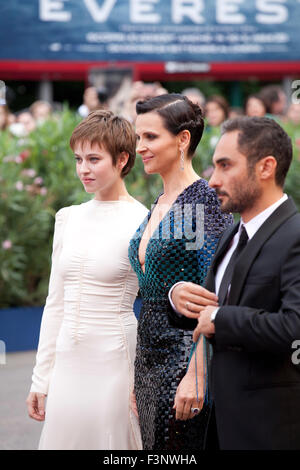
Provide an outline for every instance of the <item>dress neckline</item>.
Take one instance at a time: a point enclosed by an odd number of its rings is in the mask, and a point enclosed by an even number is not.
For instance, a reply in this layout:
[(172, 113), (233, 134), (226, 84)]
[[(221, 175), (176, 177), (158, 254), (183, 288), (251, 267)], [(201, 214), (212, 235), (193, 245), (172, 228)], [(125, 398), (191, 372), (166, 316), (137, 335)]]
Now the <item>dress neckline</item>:
[(110, 200), (105, 201), (101, 200), (97, 200), (93, 198), (89, 201), (96, 205), (104, 205), (102, 206), (109, 205), (114, 205), (127, 203), (128, 204), (134, 204), (135, 202), (134, 197), (132, 201), (124, 200), (114, 200), (108, 201)]
[[(170, 207), (170, 210), (172, 207), (185, 192), (196, 184), (202, 181), (204, 179), (200, 177), (192, 183), (183, 189), (181, 193), (179, 193), (174, 201)], [(150, 216), (152, 212), (154, 207), (157, 203), (158, 199), (165, 193), (163, 192), (161, 192), (157, 197), (153, 203), (152, 205), (152, 209), (150, 211)]]
[(149, 239), (145, 249), (145, 261), (144, 265), (145, 269), (145, 273), (142, 268), (142, 264), (140, 263), (139, 250), (140, 244), (144, 233), (147, 227), (153, 211), (155, 206), (156, 206), (158, 200), (161, 195), (164, 194), (163, 192), (157, 197), (152, 205), (150, 210), (148, 214), (145, 219), (144, 223), (143, 230), (139, 239), (139, 241), (137, 249), (137, 258), (139, 267), (141, 272), (144, 277), (146, 273), (146, 264), (147, 252), (150, 242), (154, 235), (157, 231), (164, 220), (169, 214), (173, 207), (180, 199), (185, 192), (195, 185), (204, 180), (201, 177), (195, 181), (185, 188), (184, 189), (181, 193), (179, 193), (177, 197), (172, 204), (169, 209), (154, 230), (150, 238)]

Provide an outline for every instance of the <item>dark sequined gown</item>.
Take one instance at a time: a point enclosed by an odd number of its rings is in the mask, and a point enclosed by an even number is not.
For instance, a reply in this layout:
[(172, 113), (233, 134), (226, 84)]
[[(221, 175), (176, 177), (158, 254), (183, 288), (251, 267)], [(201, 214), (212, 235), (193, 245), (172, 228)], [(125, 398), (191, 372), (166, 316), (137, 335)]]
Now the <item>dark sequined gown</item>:
[[(168, 291), (177, 281), (189, 281), (202, 285), (204, 281), (220, 235), (232, 221), (232, 217), (221, 213), (217, 197), (205, 180), (199, 179), (183, 191), (178, 197), (169, 211), (157, 227), (147, 245), (145, 259), (145, 273), (142, 271), (138, 255), (140, 241), (151, 215), (151, 210), (138, 229), (129, 246), (129, 257), (133, 268), (138, 276), (140, 291), (143, 301), (138, 323), (138, 334), (135, 367), (135, 390), (143, 444), (145, 450), (202, 450), (211, 405), (207, 402), (198, 416), (188, 421), (175, 420), (174, 402), (177, 386), (185, 374), (192, 345), (192, 331), (187, 331), (171, 326), (167, 311), (171, 308), (168, 299)], [(191, 237), (196, 228), (197, 239)], [(195, 246), (190, 244), (196, 240)]]

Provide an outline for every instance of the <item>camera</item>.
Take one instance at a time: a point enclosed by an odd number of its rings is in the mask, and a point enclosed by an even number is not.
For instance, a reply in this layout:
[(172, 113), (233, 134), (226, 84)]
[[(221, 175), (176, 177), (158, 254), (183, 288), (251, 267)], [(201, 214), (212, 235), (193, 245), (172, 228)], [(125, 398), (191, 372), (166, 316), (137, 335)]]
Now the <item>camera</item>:
[(97, 93), (98, 99), (100, 102), (101, 103), (105, 103), (107, 101), (108, 97), (108, 92), (106, 88), (107, 87), (97, 87)]

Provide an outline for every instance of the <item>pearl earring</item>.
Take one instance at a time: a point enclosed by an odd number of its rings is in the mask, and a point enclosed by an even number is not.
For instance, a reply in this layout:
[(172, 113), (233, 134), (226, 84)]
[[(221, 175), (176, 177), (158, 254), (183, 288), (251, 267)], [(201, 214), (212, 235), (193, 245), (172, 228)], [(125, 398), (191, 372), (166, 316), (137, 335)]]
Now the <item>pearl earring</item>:
[(184, 153), (183, 149), (180, 149), (180, 168), (182, 172), (184, 169)]

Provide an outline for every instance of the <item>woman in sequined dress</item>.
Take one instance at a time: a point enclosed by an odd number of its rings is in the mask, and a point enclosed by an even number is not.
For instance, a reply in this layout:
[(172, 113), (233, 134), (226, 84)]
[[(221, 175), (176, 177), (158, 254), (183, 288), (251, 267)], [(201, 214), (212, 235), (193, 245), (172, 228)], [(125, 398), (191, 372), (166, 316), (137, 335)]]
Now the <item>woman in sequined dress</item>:
[[(168, 312), (171, 307), (168, 298), (168, 291), (177, 281), (203, 283), (220, 235), (232, 221), (230, 216), (222, 214), (215, 192), (195, 172), (192, 166), (192, 158), (202, 135), (204, 124), (200, 107), (181, 95), (169, 93), (137, 103), (136, 133), (138, 138), (137, 152), (142, 156), (146, 174), (159, 173), (163, 181), (164, 191), (156, 200), (147, 216), (140, 226), (130, 243), (129, 256), (133, 268), (138, 276), (140, 291), (143, 301), (138, 324), (138, 335), (135, 365), (135, 391), (132, 397), (132, 405), (138, 415), (142, 434), (143, 448), (149, 450), (198, 450), (203, 449), (210, 410), (206, 395), (207, 384), (206, 380), (207, 364), (205, 355), (207, 346), (202, 338), (190, 358), (189, 368), (187, 367), (193, 343), (192, 332), (181, 329), (170, 323)], [(214, 295), (207, 301), (212, 305), (216, 305), (216, 299)], [(196, 416), (193, 412), (193, 407), (202, 410)]]

